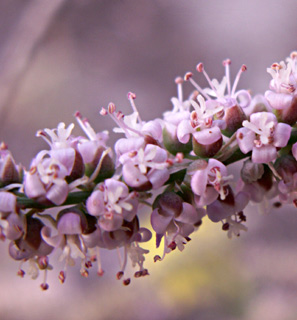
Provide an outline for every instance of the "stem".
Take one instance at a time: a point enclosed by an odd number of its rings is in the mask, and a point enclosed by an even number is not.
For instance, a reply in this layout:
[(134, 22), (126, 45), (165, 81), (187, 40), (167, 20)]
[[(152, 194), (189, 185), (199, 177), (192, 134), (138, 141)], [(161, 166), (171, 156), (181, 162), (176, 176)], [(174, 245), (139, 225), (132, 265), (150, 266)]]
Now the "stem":
[(17, 202), (19, 206), (23, 209), (33, 208), (36, 209), (45, 209), (53, 207), (59, 207), (63, 206), (70, 205), (78, 204), (82, 202), (85, 202), (92, 192), (88, 191), (78, 191), (80, 192), (75, 192), (69, 193), (67, 198), (65, 202), (63, 204), (59, 205), (58, 206), (54, 204), (46, 205), (41, 204), (34, 200), (26, 197), (24, 194), (20, 193), (16, 193), (17, 197)]

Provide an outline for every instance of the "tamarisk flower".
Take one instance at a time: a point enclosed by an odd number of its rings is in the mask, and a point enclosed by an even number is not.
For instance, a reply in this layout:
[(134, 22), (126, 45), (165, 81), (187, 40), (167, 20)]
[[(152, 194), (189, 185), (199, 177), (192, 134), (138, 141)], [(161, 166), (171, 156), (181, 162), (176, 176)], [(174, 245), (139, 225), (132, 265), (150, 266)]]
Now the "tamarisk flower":
[(225, 68), (225, 75), (220, 84), (217, 79), (211, 80), (204, 68), (203, 63), (199, 63), (196, 67), (196, 71), (203, 73), (209, 84), (209, 88), (202, 89), (192, 78), (192, 73), (188, 72), (185, 76), (185, 79), (191, 82), (192, 84), (205, 99), (208, 105), (217, 106), (223, 106), (223, 110), (219, 118), (224, 120), (226, 122), (226, 126), (223, 132), (225, 135), (230, 136), (241, 126), (242, 121), (246, 118), (242, 108), (248, 107), (251, 101), (250, 93), (246, 90), (242, 90), (236, 91), (238, 83), (242, 73), (248, 69), (244, 64), (240, 69), (231, 88), (230, 69), (231, 59), (227, 59), (223, 61), (223, 65)]
[[(37, 278), (39, 271), (37, 270), (44, 270), (44, 277), (43, 282), (41, 285), (42, 290), (48, 290), (47, 277), (47, 270), (52, 268), (49, 264), (48, 255), (52, 252), (53, 248), (44, 241), (41, 237), (41, 231), (44, 226), (43, 222), (39, 219), (33, 218), (28, 215), (24, 217), (26, 229), (22, 234), (22, 236), (13, 241), (10, 242), (9, 247), (9, 253), (12, 258), (23, 263), (28, 261), (29, 265), (29, 273), (33, 279)], [(17, 274), (23, 277), (25, 273), (21, 268)]]
[(290, 124), (294, 124), (297, 119), (297, 94), (296, 96), (297, 80), (296, 66), (297, 56), (297, 52), (292, 52), (290, 58), (287, 59), (287, 65), (283, 60), (279, 63), (273, 63), (271, 67), (266, 70), (272, 76), (272, 80), (270, 82), (270, 90), (265, 92), (265, 96), (271, 106), (274, 110), (279, 120)]
[(223, 110), (223, 106), (216, 106), (208, 108), (204, 98), (199, 94), (197, 100), (198, 100), (199, 104), (194, 101), (190, 101), (194, 108), (194, 110), (191, 114), (189, 119), (181, 121), (177, 128), (177, 136), (180, 142), (187, 143), (190, 139), (190, 135), (193, 134), (193, 149), (196, 155), (203, 157), (211, 157), (215, 155), (221, 147), (223, 142), (222, 136), (221, 132), (220, 127), (225, 127), (224, 121), (218, 120), (214, 120), (214, 116)]
[(251, 114), (250, 121), (245, 120), (242, 124), (244, 126), (238, 130), (236, 134), (238, 145), (241, 151), (245, 154), (252, 151), (252, 161), (256, 163), (268, 163), (275, 160), (277, 156), (277, 148), (284, 147), (287, 145), (291, 132), (291, 128), (288, 124), (282, 123), (278, 123), (275, 115), (268, 112), (260, 112)]
[(216, 200), (219, 196), (221, 200), (225, 199), (228, 193), (228, 187), (229, 181), (233, 179), (233, 175), (227, 176), (227, 169), (225, 165), (219, 161), (215, 159), (209, 159), (209, 161), (201, 160), (194, 161), (188, 168), (187, 173), (191, 178), (191, 188), (193, 192), (196, 196), (195, 200), (198, 207), (202, 207), (211, 203)]
[(151, 215), (151, 223), (153, 228), (156, 233), (156, 246), (159, 247), (162, 238), (165, 237), (163, 259), (165, 254), (175, 249), (176, 245), (180, 251), (182, 251), (186, 242), (190, 240), (189, 236), (201, 222), (202, 218), (205, 214), (205, 209), (201, 208), (196, 208), (187, 202), (183, 202), (179, 196), (173, 192), (164, 192), (156, 201), (155, 208)]
[(98, 223), (101, 229), (108, 231), (114, 231), (120, 228), (124, 220), (128, 221), (132, 221), (136, 214), (137, 213), (138, 203), (135, 192), (129, 193), (128, 187), (122, 182), (118, 181), (114, 179), (106, 179), (104, 183), (99, 185), (97, 190), (93, 191), (91, 195), (87, 200), (86, 205), (88, 212), (92, 215), (98, 217)]

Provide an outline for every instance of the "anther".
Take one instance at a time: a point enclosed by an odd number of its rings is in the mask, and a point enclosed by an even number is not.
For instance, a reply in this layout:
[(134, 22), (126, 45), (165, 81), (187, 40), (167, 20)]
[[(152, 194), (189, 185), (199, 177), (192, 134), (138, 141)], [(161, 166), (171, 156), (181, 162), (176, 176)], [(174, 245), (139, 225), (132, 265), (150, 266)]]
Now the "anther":
[(296, 59), (297, 57), (297, 51), (293, 51), (290, 55), (291, 59)]
[(196, 67), (196, 70), (199, 72), (203, 72), (204, 68), (204, 67), (203, 63), (198, 63)]
[(276, 208), (280, 208), (282, 205), (282, 203), (280, 202), (276, 202), (272, 205)]
[(136, 94), (131, 92), (128, 92), (127, 96), (129, 100), (131, 99), (135, 100), (133, 99), (136, 99)]
[(40, 286), (43, 291), (48, 290), (49, 286), (47, 283), (42, 283)]
[(182, 84), (184, 80), (183, 81), (182, 77), (176, 77), (175, 79), (175, 83), (178, 84)]
[(134, 276), (136, 278), (140, 278), (142, 275), (142, 271), (141, 270), (136, 272), (135, 271)]
[(230, 59), (227, 59), (223, 60), (223, 64), (222, 62), (223, 66), (231, 65), (231, 60)]
[(161, 261), (162, 260), (160, 256), (159, 255), (155, 255), (154, 258), (154, 262)]
[(226, 231), (229, 230), (230, 225), (228, 224), (230, 223), (224, 223), (222, 227), (222, 230)]
[(241, 70), (243, 72), (247, 70), (247, 66), (246, 65), (242, 65)]
[(116, 275), (116, 278), (119, 280), (123, 277), (124, 273), (123, 271), (119, 271)]
[(100, 113), (103, 117), (104, 116), (108, 114), (107, 110), (103, 107), (102, 106)]
[(82, 269), (80, 272), (83, 277), (87, 278), (89, 276), (89, 272), (85, 269)]
[(44, 257), (39, 257), (37, 261), (39, 268), (42, 270), (46, 269), (48, 266), (48, 262), (49, 260), (47, 256), (42, 256)]
[(25, 274), (24, 270), (20, 269), (19, 269), (17, 273), (17, 275), (21, 277), (22, 278), (23, 278)]
[(172, 251), (176, 249), (176, 243), (177, 242), (173, 241), (168, 245), (168, 249), (169, 247)]
[(63, 284), (65, 282), (66, 276), (64, 272), (65, 271), (60, 271), (58, 278), (59, 279), (61, 284)]
[(101, 269), (97, 271), (97, 275), (100, 277), (102, 277), (104, 274), (104, 270)]
[(109, 103), (108, 108), (108, 113), (112, 114), (116, 111), (116, 107), (114, 103), (110, 102), (112, 103)]
[(184, 80), (187, 81), (193, 76), (193, 73), (191, 72), (187, 72), (184, 77)]
[(89, 259), (89, 261), (86, 261), (85, 266), (87, 268), (91, 268), (92, 267), (92, 263)]
[(123, 279), (123, 284), (124, 286), (128, 286), (130, 284), (131, 280), (132, 279), (128, 278), (124, 280)]

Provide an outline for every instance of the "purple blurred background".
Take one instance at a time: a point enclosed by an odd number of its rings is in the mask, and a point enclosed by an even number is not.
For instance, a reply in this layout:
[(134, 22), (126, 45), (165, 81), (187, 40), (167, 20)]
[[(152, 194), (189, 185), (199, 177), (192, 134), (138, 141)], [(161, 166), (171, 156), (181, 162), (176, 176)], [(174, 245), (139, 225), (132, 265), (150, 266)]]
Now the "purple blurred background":
[[(97, 131), (112, 128), (112, 122), (97, 113), (112, 100), (123, 112), (131, 113), (126, 93), (131, 90), (137, 94), (136, 103), (144, 120), (160, 117), (163, 111), (171, 109), (170, 97), (177, 94), (173, 78), (188, 71), (194, 71), (197, 63), (203, 61), (209, 75), (220, 80), (224, 74), (222, 59), (231, 58), (233, 79), (243, 62), (248, 68), (238, 86), (252, 90), (252, 94), (262, 93), (267, 89), (270, 77), (265, 71), (273, 62), (283, 60), (297, 47), (297, 2), (293, 0), (272, 1), (268, 0), (208, 0), (171, 1), (167, 0), (0, 0), (0, 139), (8, 144), (16, 159), (28, 167), (31, 158), (46, 145), (34, 135), (39, 128), (54, 128), (61, 120), (67, 124), (74, 121), (73, 114), (77, 110), (87, 117)], [(50, 291), (41, 292), (39, 286), (40, 280), (21, 279), (15, 276), (19, 265), (7, 257), (7, 243), (0, 244), (0, 284), (0, 320), (71, 319), (151, 319), (254, 320), (261, 319), (290, 320), (297, 319), (297, 292), (296, 209), (273, 210), (268, 216), (260, 216), (253, 207), (248, 214), (249, 232), (238, 239), (228, 240), (220, 225), (211, 225), (207, 220), (183, 253), (173, 252), (164, 262), (152, 264), (153, 252), (148, 258), (150, 277), (133, 281), (129, 287), (124, 287), (113, 278), (117, 268), (116, 254), (106, 252), (103, 262), (107, 275), (98, 279), (93, 271), (88, 279), (82, 279), (77, 268), (70, 270), (66, 283), (60, 286), (57, 279), (58, 267), (49, 274)], [(205, 82), (202, 76), (195, 72), (195, 77), (203, 87)]]

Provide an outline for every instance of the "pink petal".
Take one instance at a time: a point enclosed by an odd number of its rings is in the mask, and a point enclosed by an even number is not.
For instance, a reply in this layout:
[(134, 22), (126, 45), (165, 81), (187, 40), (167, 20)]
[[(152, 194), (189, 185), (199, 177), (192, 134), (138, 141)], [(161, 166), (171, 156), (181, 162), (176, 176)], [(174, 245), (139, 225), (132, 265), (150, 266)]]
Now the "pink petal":
[(263, 146), (259, 148), (255, 147), (253, 148), (252, 155), (252, 161), (256, 163), (267, 163), (275, 160), (277, 156), (276, 148), (274, 146), (270, 145), (263, 145)]
[(151, 223), (152, 227), (157, 234), (165, 234), (166, 230), (168, 226), (172, 220), (172, 216), (168, 216), (160, 215), (158, 211), (160, 209), (154, 209), (151, 215)]
[(222, 136), (221, 131), (219, 127), (211, 127), (213, 128), (206, 129), (193, 133), (193, 135), (196, 140), (199, 144), (205, 145), (209, 145), (219, 140)]
[(265, 96), (267, 100), (270, 104), (272, 108), (279, 110), (289, 108), (292, 102), (293, 96), (288, 94), (282, 93), (277, 93), (269, 90), (265, 92)]
[(80, 216), (77, 214), (69, 212), (61, 216), (58, 222), (57, 227), (59, 234), (72, 235), (76, 234), (80, 234), (82, 233), (81, 220)]
[(237, 130), (236, 136), (238, 145), (242, 153), (243, 152), (245, 154), (252, 150), (254, 146), (255, 134), (254, 132), (246, 128), (239, 128), (241, 129)]
[(201, 196), (204, 194), (206, 187), (208, 179), (208, 174), (207, 169), (203, 169), (205, 170), (199, 170), (192, 176), (191, 183), (191, 188), (194, 193)]
[(194, 130), (190, 123), (190, 120), (188, 119), (186, 120), (182, 120), (177, 127), (177, 137), (180, 142), (184, 144), (188, 142), (190, 138), (190, 134), (194, 132)]
[(273, 143), (275, 147), (285, 147), (287, 144), (289, 140), (291, 133), (291, 129), (292, 129), (290, 125), (283, 123), (278, 123), (275, 129), (274, 136), (274, 141)]

